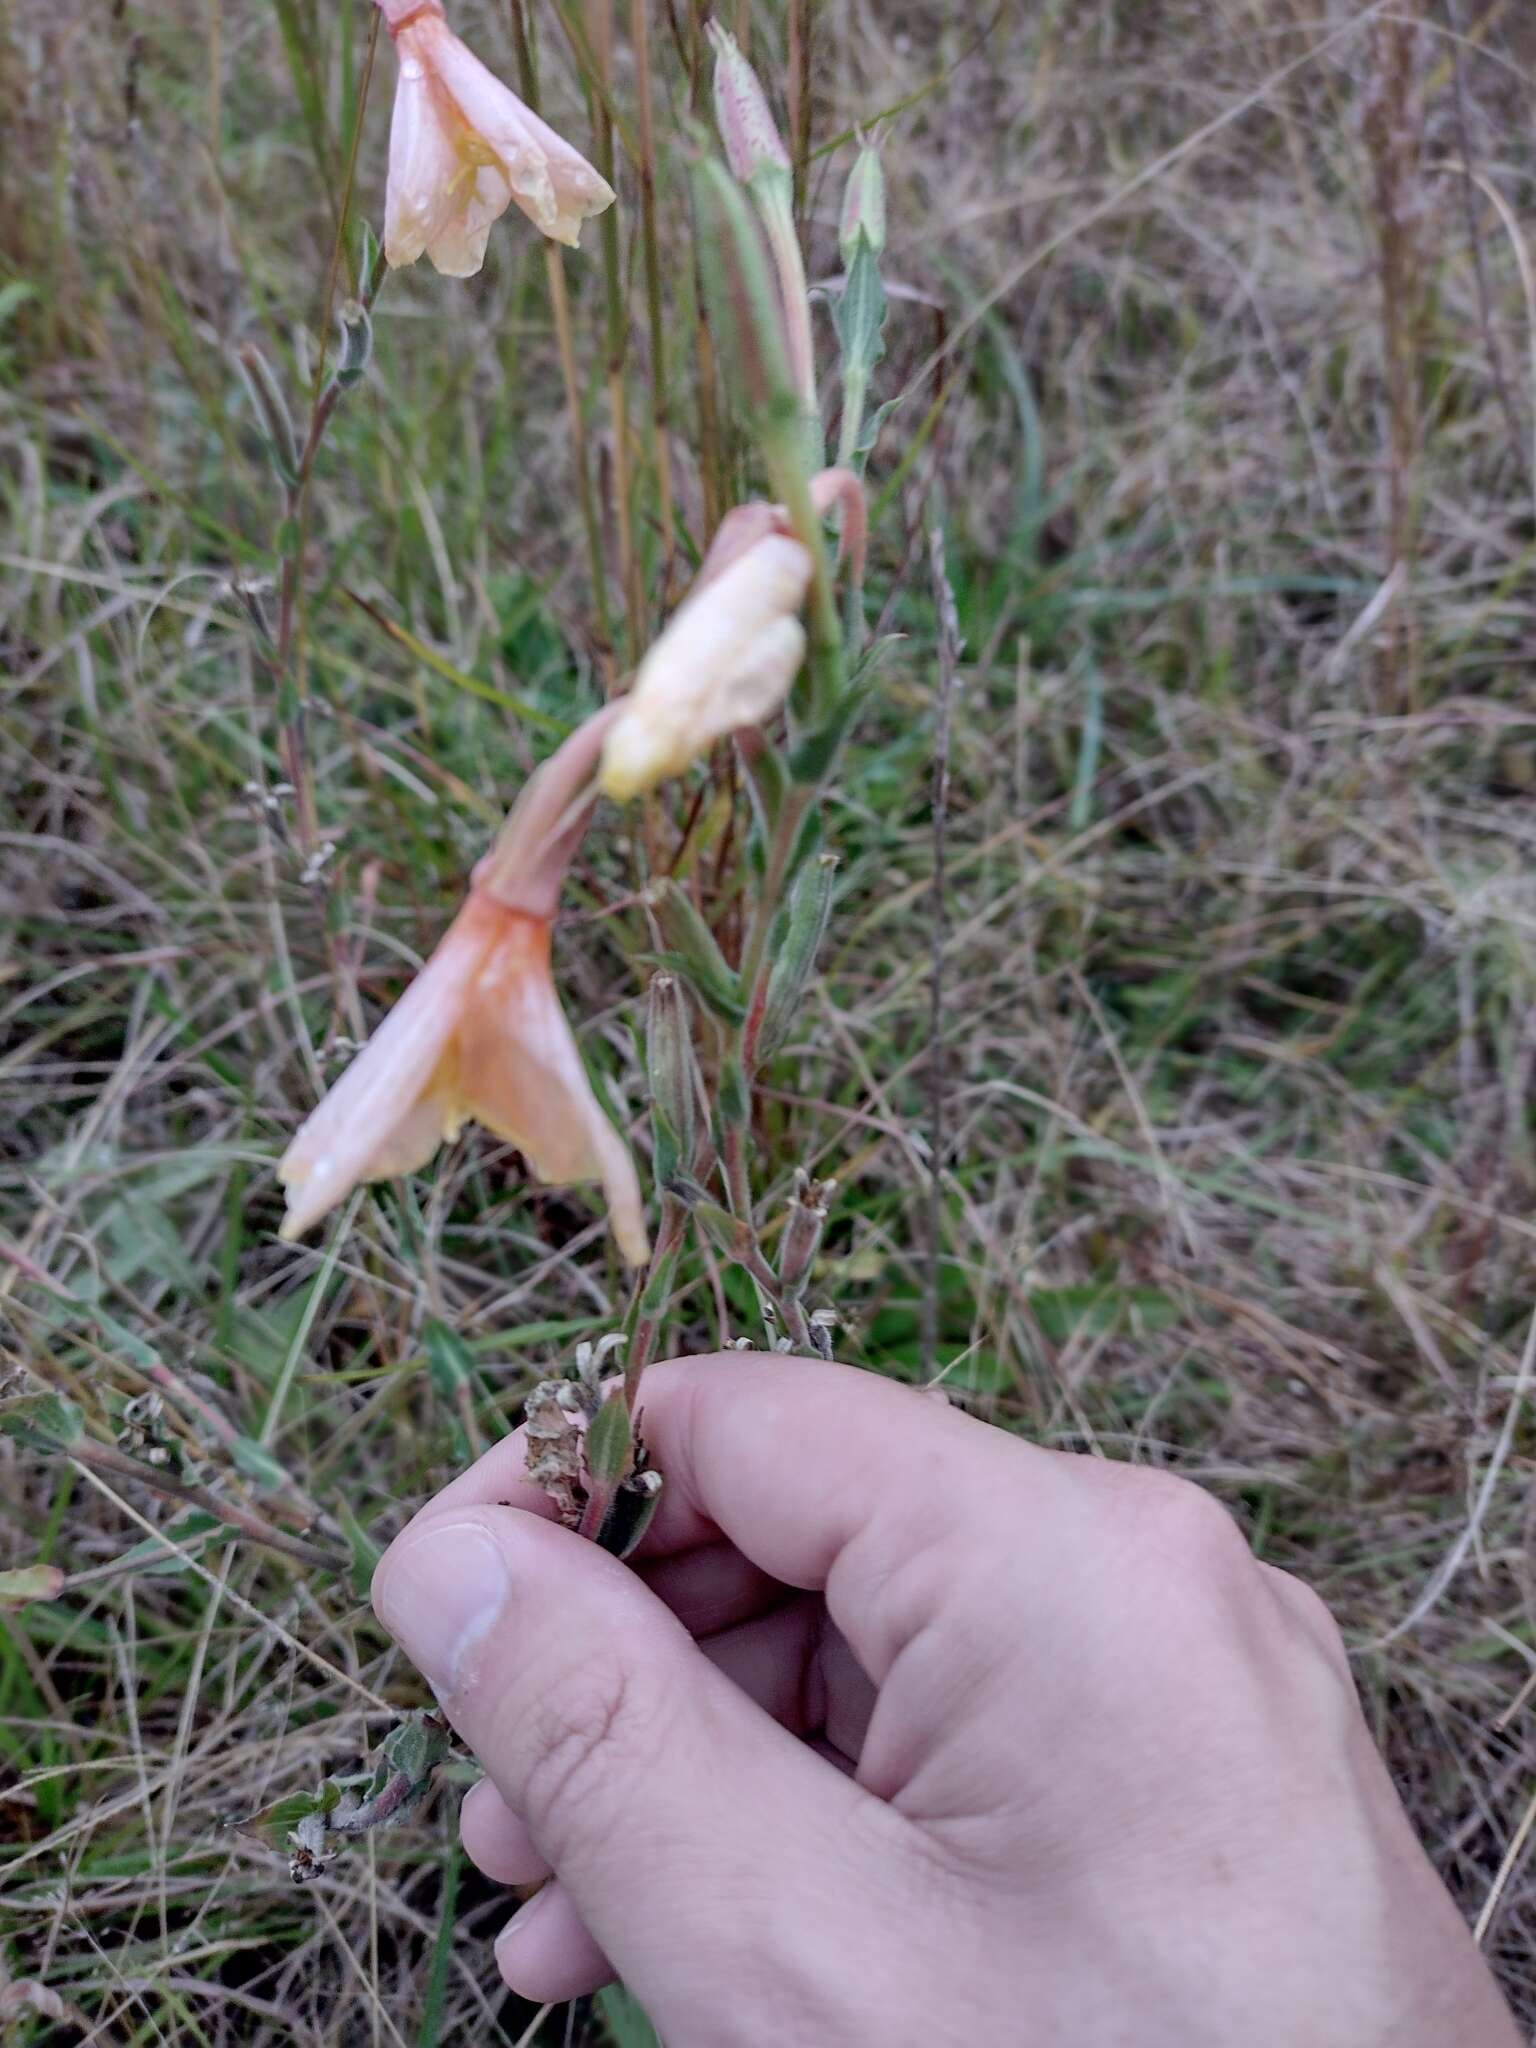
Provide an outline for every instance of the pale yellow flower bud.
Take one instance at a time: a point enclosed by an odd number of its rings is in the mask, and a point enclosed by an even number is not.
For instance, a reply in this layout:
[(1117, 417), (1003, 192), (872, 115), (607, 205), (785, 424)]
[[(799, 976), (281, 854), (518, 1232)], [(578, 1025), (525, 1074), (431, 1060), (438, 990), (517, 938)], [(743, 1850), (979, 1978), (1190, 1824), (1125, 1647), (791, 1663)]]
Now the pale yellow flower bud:
[(623, 802), (682, 770), (718, 739), (740, 727), (761, 723), (782, 704), (804, 657), (807, 639), (797, 616), (809, 586), (813, 566), (807, 548), (785, 534), (770, 533), (689, 595), (641, 663), (623, 709), (605, 737), (599, 781), (603, 793)]

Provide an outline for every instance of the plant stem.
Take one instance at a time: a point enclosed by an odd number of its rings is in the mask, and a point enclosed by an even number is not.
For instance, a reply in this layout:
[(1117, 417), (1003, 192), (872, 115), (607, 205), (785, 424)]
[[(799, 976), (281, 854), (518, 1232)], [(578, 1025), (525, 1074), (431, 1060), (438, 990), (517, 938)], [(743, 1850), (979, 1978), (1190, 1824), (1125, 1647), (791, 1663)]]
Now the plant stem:
[[(626, 1403), (633, 1413), (643, 1372), (652, 1360), (666, 1311), (662, 1308), (645, 1311), (638, 1316), (626, 1354), (624, 1372)], [(661, 1270), (663, 1263), (680, 1248), (686, 1229), (687, 1212), (685, 1204), (677, 1197), (664, 1190), (661, 1199), (661, 1216), (647, 1277)]]
[(656, 164), (648, 33), (648, 0), (632, 0), (631, 23), (635, 62), (643, 261), (645, 274), (651, 365), (651, 418), (662, 551), (661, 601), (664, 608), (669, 600), (674, 567), (675, 542), (669, 437), (669, 398), (659, 250), (656, 222)]
[(589, 575), (597, 617), (599, 648), (610, 689), (613, 682), (613, 635), (600, 530), (592, 485), (562, 249), (555, 242), (545, 241), (546, 272), (570, 424), (571, 451), (588, 559)]
[(784, 506), (791, 529), (812, 556), (812, 580), (809, 609), (809, 641), (810, 713), (815, 724), (829, 717), (839, 701), (846, 683), (846, 655), (833, 582), (832, 566), (820, 517), (812, 501), (802, 453), (796, 444), (798, 423), (776, 423), (764, 440), (764, 453), (773, 490)]
[[(750, 1018), (774, 917), (778, 910), (791, 853), (804, 818), (818, 791), (808, 785), (794, 785), (786, 792), (767, 853), (763, 883), (754, 906), (739, 966), (740, 984), (749, 991), (748, 1006)], [(750, 1082), (751, 1066), (745, 1067)]]
[[(286, 490), (282, 525), (286, 543), (283, 550), (275, 663), (282, 713), (282, 747), (285, 771), (294, 789), (297, 840), (306, 859), (314, 854), (318, 838), (317, 813), (307, 745), (308, 672), (302, 658), (302, 568), (308, 535), (309, 484), (318, 451), (342, 388), (325, 377), (328, 344), (354, 186), (361, 135), (376, 55), (381, 16), (376, 10), (370, 23), (368, 43), (327, 278), (325, 299), (312, 386), (309, 427), (295, 482)], [(367, 295), (370, 310), (383, 272)]]
[[(643, 639), (638, 571), (632, 525), (628, 399), (625, 371), (628, 323), (617, 205), (605, 209), (600, 221), (605, 293), (606, 377), (613, 444), (613, 502), (618, 545), (620, 580), (625, 602), (627, 659), (631, 665), (638, 661)], [(589, 45), (595, 72), (595, 154), (599, 171), (611, 186), (616, 177), (612, 100), (613, 17), (611, 0), (589, 0)]]
[(179, 1480), (108, 1446), (81, 1439), (70, 1446), (68, 1455), (97, 1472), (137, 1483), (165, 1497), (197, 1508), (248, 1538), (308, 1566), (337, 1571), (343, 1562), (337, 1553), (281, 1531), (253, 1511), (227, 1501), (199, 1485)]
[(942, 1185), (946, 1131), (946, 1081), (943, 1054), (945, 948), (947, 939), (946, 858), (952, 706), (958, 682), (960, 644), (954, 596), (947, 574), (942, 531), (936, 519), (929, 529), (929, 557), (938, 618), (938, 696), (934, 751), (932, 806), (933, 875), (928, 1056), (930, 1097), (928, 1249), (922, 1324), (923, 1366), (930, 1377), (937, 1371), (942, 1213)]
[[(544, 246), (546, 276), (570, 427), (571, 455), (587, 555), (592, 598), (597, 618), (599, 660), (608, 689), (613, 685), (612, 633), (600, 532), (594, 500), (563, 255), (560, 245), (546, 239)], [(526, 0), (510, 0), (509, 8), (521, 96), (534, 114), (539, 112), (539, 86), (536, 63), (525, 12)]]

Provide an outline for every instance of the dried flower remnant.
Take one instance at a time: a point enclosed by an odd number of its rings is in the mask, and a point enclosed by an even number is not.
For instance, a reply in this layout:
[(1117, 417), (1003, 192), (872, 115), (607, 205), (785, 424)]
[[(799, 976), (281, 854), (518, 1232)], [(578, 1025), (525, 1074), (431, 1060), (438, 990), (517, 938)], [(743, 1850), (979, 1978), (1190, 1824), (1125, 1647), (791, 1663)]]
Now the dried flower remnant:
[(583, 221), (613, 203), (613, 190), (585, 158), (527, 107), (473, 55), (448, 26), (440, 0), (377, 0), (396, 46), (399, 68), (390, 140), (384, 247), (391, 267), (409, 265), (425, 252), (442, 275), (470, 276), (482, 268), (490, 227), (513, 202), (551, 239), (575, 247)]
[(440, 1767), (449, 1755), (449, 1732), (437, 1713), (417, 1710), (395, 1726), (381, 1744), (372, 1769), (325, 1779), (315, 1791), (286, 1795), (253, 1814), (224, 1823), (235, 1831), (287, 1849), (291, 1881), (302, 1886), (322, 1875), (339, 1845), (331, 1837), (348, 1838), (399, 1825), (419, 1810), (432, 1793)]
[(529, 782), (493, 849), (476, 869), (469, 896), (427, 964), (360, 1054), (298, 1132), (278, 1167), (290, 1204), (281, 1234), (290, 1240), (309, 1228), (359, 1183), (414, 1172), (467, 1121), (474, 1119), (523, 1152), (537, 1178), (550, 1183), (602, 1181), (615, 1238), (629, 1263), (643, 1263), (649, 1251), (639, 1184), (629, 1152), (593, 1094), (552, 980), (550, 926), (562, 877), (591, 812), (591, 775), (617, 706), (589, 719)]
[(572, 1530), (579, 1524), (585, 1495), (582, 1483), (582, 1434), (586, 1416), (581, 1387), (572, 1380), (543, 1380), (534, 1387), (525, 1403), (525, 1468), (530, 1481), (542, 1489), (552, 1501), (557, 1519)]

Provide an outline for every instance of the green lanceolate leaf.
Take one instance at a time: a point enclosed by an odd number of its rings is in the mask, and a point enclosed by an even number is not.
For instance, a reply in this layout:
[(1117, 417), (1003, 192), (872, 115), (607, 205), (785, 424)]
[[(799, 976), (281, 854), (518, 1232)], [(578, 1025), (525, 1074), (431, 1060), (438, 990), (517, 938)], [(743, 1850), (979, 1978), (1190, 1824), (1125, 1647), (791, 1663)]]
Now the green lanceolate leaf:
[(70, 1450), (84, 1435), (84, 1417), (81, 1408), (65, 1397), (49, 1391), (20, 1397), (0, 1405), (0, 1433), (31, 1448), (51, 1451)]
[(588, 1428), (585, 1441), (585, 1456), (588, 1472), (596, 1486), (614, 1486), (627, 1477), (633, 1464), (634, 1450), (631, 1420), (622, 1389), (616, 1387), (607, 1395)]

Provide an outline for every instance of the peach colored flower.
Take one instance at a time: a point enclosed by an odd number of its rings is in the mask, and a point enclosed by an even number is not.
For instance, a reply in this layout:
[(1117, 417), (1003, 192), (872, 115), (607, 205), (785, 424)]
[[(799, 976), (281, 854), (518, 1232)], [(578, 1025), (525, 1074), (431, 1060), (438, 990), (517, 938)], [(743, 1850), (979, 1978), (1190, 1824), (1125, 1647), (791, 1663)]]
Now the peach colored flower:
[[(798, 617), (812, 574), (811, 554), (792, 536), (783, 506), (755, 502), (733, 508), (720, 523), (690, 591), (638, 668), (631, 691), (614, 708), (618, 714), (605, 740), (599, 782), (604, 793), (623, 802), (683, 769), (725, 733), (762, 722), (783, 703), (806, 652), (806, 637)], [(857, 577), (862, 575), (866, 522), (863, 487), (851, 471), (829, 469), (812, 479), (811, 497), (818, 514), (840, 507), (844, 546)]]
[(521, 1150), (539, 1180), (555, 1183), (601, 1181), (619, 1249), (632, 1265), (649, 1257), (640, 1187), (629, 1152), (591, 1090), (554, 985), (550, 960), (550, 924), (561, 879), (591, 811), (593, 768), (617, 707), (610, 707), (581, 727), (529, 783), (493, 850), (477, 867), (467, 899), (425, 966), (352, 1064), (300, 1129), (278, 1167), (289, 1196), (283, 1238), (300, 1236), (359, 1183), (416, 1171), (471, 1118)]
[(468, 276), (481, 269), (491, 224), (514, 202), (550, 239), (575, 246), (583, 220), (613, 203), (613, 190), (582, 156), (532, 112), (478, 60), (449, 28), (439, 0), (378, 0), (397, 48), (399, 66), (390, 142), (384, 245), (390, 266), (409, 265), (425, 252), (443, 275)]

